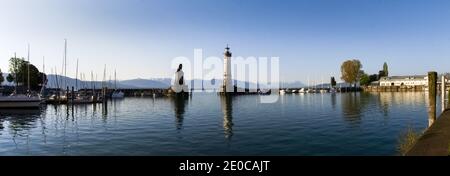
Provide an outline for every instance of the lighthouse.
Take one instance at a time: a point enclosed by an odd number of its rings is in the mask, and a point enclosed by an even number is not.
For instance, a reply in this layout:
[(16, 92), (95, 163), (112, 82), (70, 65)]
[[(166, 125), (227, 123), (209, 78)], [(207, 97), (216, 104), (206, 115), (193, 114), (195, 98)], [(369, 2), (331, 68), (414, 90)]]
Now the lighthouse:
[(228, 92), (232, 92), (234, 91), (234, 87), (232, 84), (231, 66), (231, 60), (232, 52), (231, 54), (230, 49), (227, 44), (227, 47), (225, 48), (224, 59), (224, 75), (222, 87), (222, 92), (224, 93)]

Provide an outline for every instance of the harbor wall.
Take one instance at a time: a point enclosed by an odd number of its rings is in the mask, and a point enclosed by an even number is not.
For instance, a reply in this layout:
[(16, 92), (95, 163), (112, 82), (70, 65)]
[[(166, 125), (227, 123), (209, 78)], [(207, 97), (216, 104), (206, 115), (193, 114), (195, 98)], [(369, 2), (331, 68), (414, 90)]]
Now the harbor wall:
[(425, 86), (365, 86), (361, 87), (363, 91), (370, 92), (411, 92), (422, 91), (426, 91)]
[(405, 154), (408, 156), (450, 156), (450, 109), (445, 110), (440, 116), (425, 132), (418, 140), (414, 146)]

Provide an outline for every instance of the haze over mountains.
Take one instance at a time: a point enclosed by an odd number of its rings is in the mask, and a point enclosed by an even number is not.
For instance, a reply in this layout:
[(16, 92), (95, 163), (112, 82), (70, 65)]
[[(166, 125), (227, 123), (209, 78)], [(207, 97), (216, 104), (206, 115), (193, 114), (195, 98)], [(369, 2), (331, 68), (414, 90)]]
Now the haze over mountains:
[[(136, 78), (138, 79), (123, 80), (115, 82), (114, 80), (106, 80), (106, 85), (110, 88), (114, 88), (116, 87), (122, 89), (157, 88), (166, 88), (170, 87), (170, 79), (146, 79)], [(91, 87), (99, 88), (103, 85), (102, 81), (93, 81), (87, 80), (80, 81), (79, 78), (77, 83), (76, 79), (68, 77), (52, 75), (48, 75), (48, 80), (47, 87), (52, 88), (57, 88), (61, 82), (64, 85), (76, 86), (78, 84), (78, 88), (93, 88)], [(59, 84), (57, 81), (55, 80), (59, 80)]]
[[(126, 89), (163, 88), (169, 88), (171, 84), (171, 78), (160, 78), (148, 79), (136, 78), (138, 79), (121, 80), (116, 82), (117, 88)], [(75, 86), (78, 84), (78, 88), (90, 88), (94, 87), (97, 88), (102, 87), (102, 81), (95, 81), (91, 82), (89, 78), (89, 80), (82, 81), (78, 78), (78, 83), (75, 78), (66, 77), (58, 75), (58, 76), (50, 74), (48, 78), (47, 88), (54, 88), (61, 87), (60, 83), (71, 86)], [(217, 83), (221, 84), (222, 80), (205, 80), (195, 79), (186, 81), (196, 86), (196, 89), (200, 89), (202, 84), (206, 86), (208, 84)], [(294, 82), (282, 83), (282, 87), (291, 88), (305, 87), (306, 85), (299, 81)], [(256, 87), (256, 83), (252, 83), (241, 81), (232, 81), (240, 85), (245, 85), (245, 87)], [(107, 80), (106, 83), (108, 87), (113, 88), (115, 87), (114, 80)], [(5, 80), (1, 85), (14, 85), (6, 81), (6, 77), (9, 73), (3, 73)], [(57, 83), (57, 78), (61, 81)]]

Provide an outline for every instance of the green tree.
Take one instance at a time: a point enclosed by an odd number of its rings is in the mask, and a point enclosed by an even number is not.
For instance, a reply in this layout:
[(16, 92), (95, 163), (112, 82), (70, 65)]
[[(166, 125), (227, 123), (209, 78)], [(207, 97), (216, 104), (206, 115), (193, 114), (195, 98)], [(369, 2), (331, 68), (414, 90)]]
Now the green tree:
[[(42, 73), (40, 73), (38, 69), (33, 64), (29, 64), (29, 62), (24, 60), (23, 58), (11, 58), (10, 61), (10, 75), (8, 76), (9, 81), (15, 81), (16, 85), (16, 86), (21, 85), (25, 87), (28, 87), (28, 75), (29, 75), (30, 89), (33, 90), (39, 90), (39, 89), (42, 85), (44, 80), (46, 80), (46, 75)], [(28, 73), (29, 70), (29, 74)]]
[(366, 86), (370, 84), (371, 82), (369, 75), (365, 73), (363, 73), (360, 78), (360, 84)]
[(12, 83), (14, 80), (14, 78), (12, 74), (8, 74), (8, 77), (7, 75), (6, 80), (10, 83)]
[(334, 87), (332, 88), (336, 87), (337, 84), (335, 78), (336, 77), (331, 77), (331, 83), (330, 81), (331, 87)]
[(21, 67), (24, 63), (25, 62), (24, 58), (11, 57), (9, 61), (9, 71), (13, 81), (15, 82), (16, 86), (18, 86), (19, 82), (18, 80), (17, 82), (16, 76), (18, 77), (19, 72)]
[(386, 75), (386, 73), (382, 70), (380, 70), (378, 76), (379, 74), (379, 78), (387, 76)]
[(388, 66), (386, 62), (384, 62), (383, 67), (384, 76), (389, 76)]
[(356, 88), (356, 84), (359, 80), (361, 76), (362, 70), (361, 72), (362, 65), (359, 60), (346, 60), (341, 66), (341, 79), (350, 84), (354, 84)]
[(379, 80), (379, 76), (377, 74), (373, 74), (369, 76), (370, 82), (378, 81)]
[(4, 80), (3, 74), (1, 70), (0, 68), (0, 87), (3, 82)]

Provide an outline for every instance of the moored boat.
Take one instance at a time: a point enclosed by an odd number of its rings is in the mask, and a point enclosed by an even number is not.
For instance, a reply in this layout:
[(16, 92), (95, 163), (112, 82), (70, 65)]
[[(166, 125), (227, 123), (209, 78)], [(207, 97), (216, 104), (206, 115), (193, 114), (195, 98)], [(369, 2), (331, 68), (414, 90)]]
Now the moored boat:
[(120, 98), (124, 98), (124, 93), (123, 92), (119, 90), (116, 90), (112, 93), (111, 98), (116, 98), (114, 99)]
[(124, 93), (121, 91), (117, 89), (117, 83), (116, 70), (114, 73), (114, 84), (115, 88), (112, 94), (111, 93), (111, 98), (116, 99), (124, 98)]
[(38, 96), (17, 95), (11, 95), (9, 96), (0, 96), (0, 108), (36, 108), (40, 107), (41, 102), (41, 98)]

